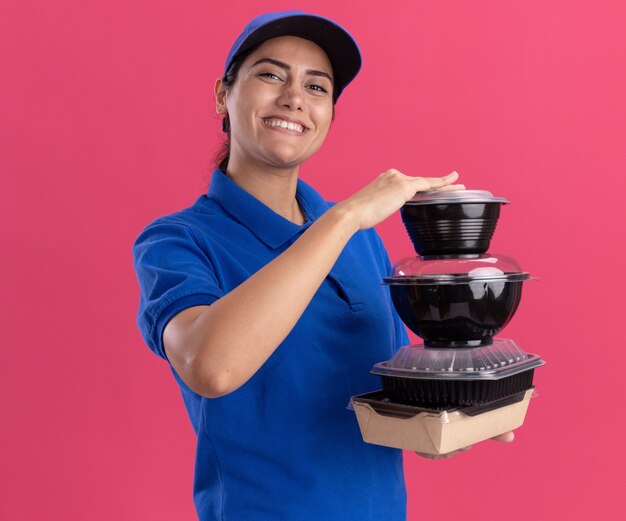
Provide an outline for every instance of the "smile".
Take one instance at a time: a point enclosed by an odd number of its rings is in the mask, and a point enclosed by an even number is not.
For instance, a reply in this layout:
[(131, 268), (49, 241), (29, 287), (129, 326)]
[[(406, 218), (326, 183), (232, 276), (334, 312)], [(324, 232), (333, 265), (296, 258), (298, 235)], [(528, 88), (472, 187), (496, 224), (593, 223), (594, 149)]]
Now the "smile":
[(278, 119), (264, 119), (263, 121), (265, 125), (272, 127), (281, 127), (279, 128), (295, 131), (299, 133), (303, 133), (306, 129), (306, 128), (299, 124)]

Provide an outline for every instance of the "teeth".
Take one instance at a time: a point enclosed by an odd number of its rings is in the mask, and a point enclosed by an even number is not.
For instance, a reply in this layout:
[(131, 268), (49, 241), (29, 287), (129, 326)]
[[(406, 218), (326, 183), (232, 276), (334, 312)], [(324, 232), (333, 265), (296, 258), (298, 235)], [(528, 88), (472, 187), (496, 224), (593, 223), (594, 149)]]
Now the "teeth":
[(266, 124), (273, 127), (279, 127), (299, 132), (304, 132), (304, 127), (296, 123), (287, 122), (283, 120), (272, 119), (270, 120), (265, 120)]

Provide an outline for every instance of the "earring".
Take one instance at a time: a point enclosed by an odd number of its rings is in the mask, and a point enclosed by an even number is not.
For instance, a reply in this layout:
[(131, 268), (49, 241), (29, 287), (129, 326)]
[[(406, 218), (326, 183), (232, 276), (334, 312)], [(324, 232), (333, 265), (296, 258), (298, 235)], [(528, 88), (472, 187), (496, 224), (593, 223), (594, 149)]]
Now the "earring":
[(227, 114), (223, 119), (222, 122), (222, 129), (224, 133), (226, 133), (230, 132), (230, 124), (229, 119)]

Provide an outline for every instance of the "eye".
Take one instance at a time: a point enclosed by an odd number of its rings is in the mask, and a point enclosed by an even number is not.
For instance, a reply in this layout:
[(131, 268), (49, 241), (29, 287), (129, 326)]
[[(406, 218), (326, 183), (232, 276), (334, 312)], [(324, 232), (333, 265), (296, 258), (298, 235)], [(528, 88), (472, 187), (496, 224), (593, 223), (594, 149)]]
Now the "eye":
[(321, 85), (313, 84), (308, 86), (310, 87), (309, 88), (314, 91), (322, 93), (326, 93), (328, 92), (326, 88), (322, 87)]
[(282, 79), (277, 75), (271, 72), (263, 72), (258, 74), (258, 76), (263, 77), (265, 77), (272, 80), (277, 80), (281, 81)]

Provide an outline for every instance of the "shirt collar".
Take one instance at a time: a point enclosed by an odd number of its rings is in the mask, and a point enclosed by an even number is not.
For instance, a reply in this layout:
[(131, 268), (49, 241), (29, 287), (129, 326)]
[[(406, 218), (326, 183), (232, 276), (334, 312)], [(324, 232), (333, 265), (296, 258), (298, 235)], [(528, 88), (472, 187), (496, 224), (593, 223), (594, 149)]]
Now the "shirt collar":
[(329, 207), (328, 203), (311, 186), (298, 178), (297, 182), (296, 197), (308, 222), (301, 226), (286, 219), (278, 214), (239, 186), (220, 169), (215, 169), (212, 175), (208, 192), (208, 197), (219, 204), (229, 215), (248, 229), (260, 240), (268, 246), (274, 249), (279, 247), (297, 235), (325, 212)]

